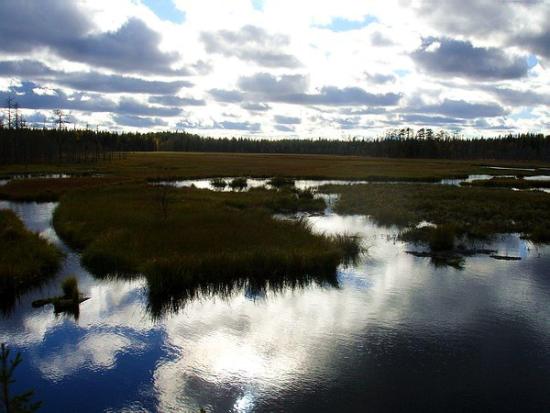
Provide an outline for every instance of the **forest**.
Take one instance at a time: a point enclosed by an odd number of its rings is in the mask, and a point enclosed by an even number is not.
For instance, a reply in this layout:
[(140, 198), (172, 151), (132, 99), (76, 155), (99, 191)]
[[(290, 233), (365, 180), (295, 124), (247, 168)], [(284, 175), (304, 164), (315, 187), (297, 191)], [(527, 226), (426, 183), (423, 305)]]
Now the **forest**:
[(246, 137), (221, 138), (207, 137), (185, 132), (120, 133), (103, 130), (55, 128), (30, 128), (18, 124), (17, 127), (0, 127), (0, 164), (59, 163), (82, 163), (123, 157), (125, 152), (158, 152), (163, 151), (186, 152), (259, 153), (345, 155), (352, 155), (369, 157), (472, 160), (481, 159), (550, 161), (550, 135), (526, 133), (493, 137), (464, 138), (452, 135), (444, 131), (435, 132), (430, 129), (423, 129), (413, 132), (410, 128), (393, 130), (378, 138), (353, 138), (345, 140), (329, 139), (265, 139)]

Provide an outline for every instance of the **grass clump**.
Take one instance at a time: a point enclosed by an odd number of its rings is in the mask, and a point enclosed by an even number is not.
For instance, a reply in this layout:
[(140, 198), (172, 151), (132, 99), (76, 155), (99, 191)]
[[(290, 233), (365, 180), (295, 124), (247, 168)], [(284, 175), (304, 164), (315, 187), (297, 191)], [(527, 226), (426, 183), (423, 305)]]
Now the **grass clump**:
[(295, 183), (294, 179), (288, 177), (278, 176), (270, 179), (268, 182), (269, 185), (275, 188), (292, 187), (293, 187)]
[[(335, 210), (341, 213), (370, 215), (377, 223), (385, 225), (395, 225), (403, 229), (409, 229), (401, 236), (406, 240), (424, 242), (437, 249), (451, 247), (450, 239), (465, 236), (474, 239), (484, 239), (498, 233), (520, 233), (535, 242), (547, 242), (550, 223), (550, 195), (538, 191), (516, 192), (504, 189), (494, 189), (475, 187), (459, 187), (423, 184), (368, 184), (364, 185), (324, 187), (322, 191), (339, 193), (340, 197)], [(437, 225), (438, 229), (426, 227), (416, 228), (423, 220)]]
[(538, 180), (528, 180), (521, 177), (494, 177), (487, 180), (475, 180), (471, 182), (466, 182), (462, 184), (465, 185), (478, 187), (497, 188), (516, 188), (520, 189), (543, 188), (550, 188), (550, 181)]
[(18, 294), (29, 288), (39, 285), (56, 272), (60, 264), (62, 253), (54, 246), (36, 234), (26, 229), (21, 221), (11, 210), (0, 210), (0, 296)]
[(224, 179), (220, 178), (215, 178), (210, 180), (210, 184), (216, 189), (224, 189), (227, 185), (227, 184)]
[(177, 285), (191, 285), (201, 282), (216, 282), (241, 278), (286, 277), (295, 274), (316, 274), (334, 272), (346, 254), (343, 248), (329, 237), (314, 234), (301, 223), (272, 219), (272, 203), (286, 195), (275, 191), (260, 190), (238, 193), (211, 192), (187, 188), (174, 191), (170, 215), (164, 220), (155, 213), (154, 188), (146, 184), (112, 188), (101, 188), (71, 193), (64, 197), (54, 215), (54, 225), (57, 231), (69, 244), (82, 250), (82, 262), (97, 275), (115, 274), (145, 274), (152, 289), (164, 291), (175, 290)]
[(248, 181), (247, 178), (242, 177), (239, 177), (232, 179), (229, 185), (233, 190), (242, 190), (246, 189), (248, 185)]

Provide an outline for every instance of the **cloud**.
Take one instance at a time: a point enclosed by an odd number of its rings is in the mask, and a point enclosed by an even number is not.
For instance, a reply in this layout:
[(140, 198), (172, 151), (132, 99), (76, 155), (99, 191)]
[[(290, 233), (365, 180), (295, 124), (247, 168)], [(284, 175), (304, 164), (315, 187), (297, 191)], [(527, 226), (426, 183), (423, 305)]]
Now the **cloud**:
[(170, 67), (179, 59), (179, 54), (159, 51), (159, 44), (161, 39), (160, 34), (152, 30), (140, 19), (132, 17), (115, 31), (97, 32), (95, 26), (83, 10), (78, 7), (76, 2), (68, 2), (60, 0), (42, 0), (38, 2), (30, 0), (5, 0), (0, 3), (0, 16), (4, 16), (0, 25), (0, 38), (9, 40), (0, 42), (0, 51), (22, 54), (37, 50), (48, 50), (68, 60), (79, 62), (123, 72), (150, 73), (174, 75), (185, 75), (190, 73), (184, 69), (174, 70)]
[(395, 75), (391, 74), (373, 73), (375, 74), (365, 73), (367, 80), (372, 83), (377, 84), (383, 84), (393, 82), (397, 79)]
[(435, 114), (444, 115), (450, 117), (465, 119), (470, 119), (482, 117), (494, 117), (506, 115), (506, 111), (499, 105), (495, 103), (470, 103), (463, 100), (456, 100), (446, 99), (436, 104), (428, 105), (419, 105), (415, 107), (411, 107), (403, 110), (416, 113), (427, 114)]
[(277, 131), (284, 132), (295, 132), (295, 128), (291, 126), (281, 124), (277, 124), (273, 126)]
[(370, 40), (372, 45), (376, 47), (387, 47), (395, 45), (395, 43), (389, 38), (384, 35), (380, 32), (379, 31), (375, 31), (371, 36)]
[(406, 114), (400, 116), (401, 122), (408, 123), (426, 125), (448, 125), (461, 124), (465, 122), (463, 119), (454, 118), (450, 117), (438, 116), (433, 116), (414, 114)]
[(542, 56), (550, 59), (550, 30), (545, 31), (533, 34), (522, 34), (518, 35), (517, 39), (517, 43)]
[(424, 40), (422, 46), (411, 54), (412, 59), (426, 72), (445, 77), (452, 76), (468, 78), (478, 80), (494, 80), (515, 79), (527, 76), (528, 65), (525, 57), (512, 56), (497, 48), (474, 47), (471, 42), (446, 38), (429, 38)]
[(131, 98), (123, 97), (117, 102), (97, 94), (89, 94), (78, 92), (69, 95), (60, 89), (43, 89), (47, 93), (42, 92), (39, 86), (32, 82), (24, 82), (21, 86), (11, 88), (7, 91), (0, 91), (0, 101), (4, 101), (10, 96), (15, 97), (16, 102), (23, 108), (28, 109), (56, 109), (73, 110), (89, 112), (110, 112), (116, 114), (123, 114), (149, 116), (176, 116), (181, 113), (181, 109), (176, 107), (161, 107), (148, 105)]
[(277, 77), (267, 73), (260, 73), (252, 76), (240, 78), (238, 84), (242, 90), (249, 93), (251, 98), (260, 99), (264, 101), (277, 102), (293, 104), (337, 106), (371, 105), (380, 106), (396, 105), (399, 101), (401, 96), (394, 93), (374, 94), (357, 87), (340, 88), (332, 86), (328, 86), (322, 87), (318, 93), (306, 93), (308, 82), (306, 77), (302, 75), (284, 75)]
[(213, 89), (208, 92), (216, 101), (228, 103), (237, 103), (243, 101), (244, 97), (240, 91), (236, 90)]
[(276, 68), (278, 67), (287, 68), (295, 68), (301, 66), (301, 64), (296, 57), (282, 51), (282, 48), (289, 44), (289, 40), (287, 36), (279, 35), (272, 35), (268, 33), (262, 28), (251, 25), (246, 25), (237, 31), (221, 30), (214, 32), (202, 32), (200, 37), (205, 46), (206, 52), (214, 54), (220, 54), (227, 57), (235, 57), (244, 61), (255, 63), (260, 66)]
[(241, 107), (246, 110), (253, 112), (265, 112), (271, 109), (271, 106), (267, 104), (261, 103), (249, 102), (245, 102), (241, 104)]
[(207, 102), (203, 99), (198, 99), (185, 97), (171, 96), (152, 96), (149, 98), (149, 102), (166, 106), (175, 106), (173, 107), (182, 106), (205, 106)]
[(262, 129), (260, 123), (253, 123), (245, 121), (241, 122), (227, 121), (223, 121), (219, 122), (215, 122), (214, 129), (237, 130), (252, 132), (258, 132)]
[(482, 89), (494, 95), (502, 102), (509, 105), (518, 106), (536, 106), (541, 105), (550, 106), (550, 93), (541, 93), (531, 90), (519, 90), (502, 87), (487, 87)]
[(161, 118), (156, 118), (144, 117), (132, 115), (120, 115), (116, 114), (111, 117), (115, 123), (119, 125), (128, 126), (132, 127), (145, 128), (157, 126), (166, 126), (169, 124)]
[(5, 76), (18, 77), (24, 80), (47, 80), (56, 84), (68, 87), (77, 90), (94, 91), (108, 93), (118, 93), (173, 94), (178, 92), (182, 88), (187, 88), (194, 85), (190, 82), (182, 80), (174, 81), (162, 81), (146, 80), (136, 77), (108, 74), (103, 74), (95, 71), (83, 72), (73, 72), (57, 71), (52, 69), (38, 61), (26, 59), (19, 61), (14, 60), (8, 61), (0, 61), (0, 76)]
[(279, 115), (275, 115), (274, 118), (275, 122), (279, 124), (283, 124), (290, 125), (299, 124), (302, 122), (301, 118), (297, 117), (292, 117)]
[(300, 94), (306, 92), (308, 85), (308, 81), (306, 77), (302, 75), (284, 75), (277, 77), (267, 73), (259, 73), (248, 77), (241, 77), (238, 82), (239, 88), (244, 91), (264, 95), (281, 95)]

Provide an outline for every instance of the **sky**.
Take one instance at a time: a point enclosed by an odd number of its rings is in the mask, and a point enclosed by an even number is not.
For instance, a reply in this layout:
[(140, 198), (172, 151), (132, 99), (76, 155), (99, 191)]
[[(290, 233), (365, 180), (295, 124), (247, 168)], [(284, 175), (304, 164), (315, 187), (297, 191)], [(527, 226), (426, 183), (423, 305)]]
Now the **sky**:
[(0, 26), (0, 101), (4, 107), (9, 95), (15, 98), (30, 125), (52, 124), (52, 109), (62, 109), (72, 125), (118, 131), (180, 130), (213, 136), (287, 137), (306, 138), (319, 137), (336, 138), (380, 136), (390, 129), (402, 127), (444, 129), (468, 136), (488, 136), (529, 131), (550, 134), (550, 0), (120, 0), (0, 0)]

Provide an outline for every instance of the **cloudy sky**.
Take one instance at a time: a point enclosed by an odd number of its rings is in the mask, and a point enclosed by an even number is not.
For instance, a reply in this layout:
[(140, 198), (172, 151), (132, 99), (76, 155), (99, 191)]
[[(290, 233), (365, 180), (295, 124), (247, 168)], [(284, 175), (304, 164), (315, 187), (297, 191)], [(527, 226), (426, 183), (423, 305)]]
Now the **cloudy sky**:
[(316, 137), (376, 136), (389, 128), (409, 126), (415, 129), (428, 127), (458, 130), (467, 135), (492, 135), (525, 130), (550, 133), (550, 0), (147, 0), (0, 0), (0, 101), (14, 95), (30, 123), (50, 122), (52, 109), (62, 108), (77, 125), (117, 130), (185, 130), (206, 135), (227, 136), (285, 136)]

